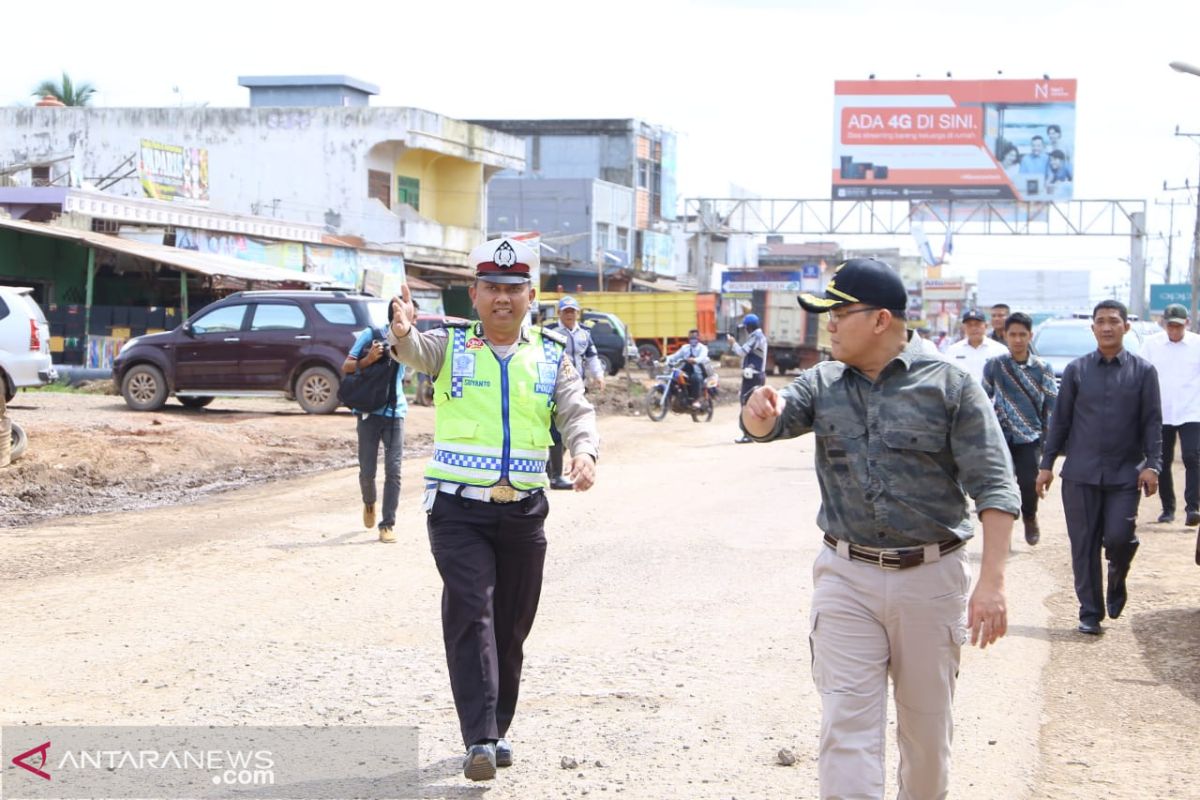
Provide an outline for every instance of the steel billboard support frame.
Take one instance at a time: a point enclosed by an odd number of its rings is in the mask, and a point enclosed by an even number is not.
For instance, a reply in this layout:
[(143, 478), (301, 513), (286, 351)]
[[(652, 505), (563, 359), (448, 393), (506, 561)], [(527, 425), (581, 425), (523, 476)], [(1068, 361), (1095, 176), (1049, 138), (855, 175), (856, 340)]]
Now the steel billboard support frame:
[[(778, 198), (751, 199), (725, 198), (686, 198), (683, 208), (688, 232), (710, 236), (747, 235), (820, 235), (825, 236), (910, 235), (914, 221), (932, 227), (929, 234), (994, 235), (1050, 236), (1130, 236), (1130, 313), (1145, 319), (1145, 201), (1121, 199), (1088, 200), (1036, 203), (1019, 201), (901, 200), (850, 200)], [(1196, 324), (1196, 284), (1200, 282), (1200, 214), (1198, 218), (1193, 254), (1193, 320)]]

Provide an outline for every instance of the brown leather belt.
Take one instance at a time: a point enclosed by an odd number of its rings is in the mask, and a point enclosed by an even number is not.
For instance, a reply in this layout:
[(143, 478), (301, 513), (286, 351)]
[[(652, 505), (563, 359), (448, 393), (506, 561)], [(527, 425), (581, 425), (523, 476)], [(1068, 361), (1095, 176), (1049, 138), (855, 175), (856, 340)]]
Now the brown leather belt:
[[(875, 548), (848, 543), (850, 559), (872, 564), (883, 569), (898, 570), (925, 564), (925, 546), (920, 546), (889, 549)], [(954, 552), (964, 546), (965, 540), (953, 539), (937, 543), (940, 556)], [(840, 541), (827, 533), (823, 536), (825, 544), (837, 551)]]

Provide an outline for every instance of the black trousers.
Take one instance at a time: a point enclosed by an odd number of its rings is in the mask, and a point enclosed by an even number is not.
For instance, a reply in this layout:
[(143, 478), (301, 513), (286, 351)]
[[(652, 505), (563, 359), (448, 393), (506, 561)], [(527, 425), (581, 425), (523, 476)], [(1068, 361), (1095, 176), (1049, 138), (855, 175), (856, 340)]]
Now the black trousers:
[(1104, 588), (1101, 571), (1101, 546), (1109, 563), (1109, 583), (1123, 585), (1139, 543), (1135, 533), (1139, 494), (1137, 487), (1114, 487), (1086, 484), (1064, 479), (1061, 490), (1071, 549), (1076, 594), (1080, 605), (1079, 618), (1081, 622), (1099, 623), (1105, 616)]
[(1176, 437), (1179, 441), (1182, 459), (1185, 469), (1184, 499), (1186, 512), (1200, 511), (1200, 423), (1187, 423), (1178, 426), (1162, 425), (1162, 455), (1163, 465), (1159, 480), (1159, 491), (1164, 512), (1173, 514), (1176, 510), (1176, 497), (1171, 467), (1174, 460)]
[(744, 378), (742, 380), (740, 394), (740, 404), (744, 406), (752, 392), (757, 388), (765, 384), (766, 380), (765, 374), (760, 372), (755, 377), (750, 379)]
[(1015, 475), (1021, 495), (1021, 511), (1023, 519), (1030, 519), (1037, 516), (1039, 498), (1036, 491), (1036, 481), (1041, 455), (1041, 443), (1036, 441), (1031, 443), (1019, 444), (1008, 441), (1008, 448), (1012, 459)]
[(463, 499), (439, 492), (427, 520), (432, 553), (443, 581), (442, 626), (451, 687), (465, 745), (504, 738), (515, 714), (523, 660), (523, 645), (533, 625), (540, 597), (546, 548), (543, 524), (549, 510), (545, 493), (540, 492), (521, 501), (504, 504)]

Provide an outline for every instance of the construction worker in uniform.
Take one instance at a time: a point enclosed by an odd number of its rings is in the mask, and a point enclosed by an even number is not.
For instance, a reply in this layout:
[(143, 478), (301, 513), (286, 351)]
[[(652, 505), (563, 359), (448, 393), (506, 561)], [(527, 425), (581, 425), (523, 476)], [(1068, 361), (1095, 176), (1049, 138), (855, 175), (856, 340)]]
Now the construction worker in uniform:
[[(757, 387), (765, 384), (768, 346), (767, 338), (761, 329), (759, 317), (751, 312), (744, 317), (743, 324), (748, 333), (746, 341), (740, 345), (732, 335), (726, 337), (734, 353), (743, 358), (742, 369), (742, 381), (740, 395), (740, 404), (744, 406), (749, 396)], [(754, 441), (743, 433), (734, 442), (738, 443), (749, 443)]]
[[(604, 369), (589, 329), (579, 324), (581, 310), (577, 301), (572, 296), (563, 296), (557, 304), (558, 319), (545, 326), (545, 330), (557, 331), (566, 337), (566, 356), (572, 363), (577, 373), (585, 377), (587, 382), (600, 391), (604, 388)], [(562, 476), (564, 450), (560, 433), (556, 427), (551, 427), (552, 443), (549, 453), (548, 470), (550, 481), (550, 488), (556, 490), (568, 490), (572, 488), (572, 482)]]
[(551, 423), (556, 424), (573, 456), (568, 471), (576, 491), (586, 491), (594, 483), (598, 444), (594, 409), (584, 397), (584, 385), (571, 361), (564, 356), (567, 341), (561, 334), (523, 325), (535, 293), (529, 280), (539, 256), (520, 240), (505, 238), (485, 242), (469, 254), (477, 279), (468, 290), (479, 321), (448, 324), (446, 328), (419, 332), (408, 286), (403, 287), (399, 310), (389, 328), (389, 352), (397, 361), (433, 376), (436, 414), (433, 454), (426, 468), (424, 504), (432, 553), (443, 582), (442, 625), (451, 686), (465, 747), (464, 776), (485, 781), (513, 762), (513, 751), (506, 737), (515, 712), (523, 660), (523, 644), (532, 627), (540, 596), (546, 547), (543, 524), (548, 511), (546, 465)]

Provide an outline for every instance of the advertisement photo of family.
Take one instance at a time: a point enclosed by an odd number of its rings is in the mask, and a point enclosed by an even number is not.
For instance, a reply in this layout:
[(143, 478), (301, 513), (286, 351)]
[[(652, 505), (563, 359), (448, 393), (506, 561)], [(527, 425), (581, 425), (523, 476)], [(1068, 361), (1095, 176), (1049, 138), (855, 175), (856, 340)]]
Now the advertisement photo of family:
[(993, 146), (993, 154), (1011, 183), (1018, 199), (1044, 201), (1068, 200), (1072, 198), (1074, 178), (1074, 142), (1073, 107), (1059, 108), (1054, 105), (1004, 106), (997, 109), (995, 118), (997, 126), (994, 136), (987, 137)]

